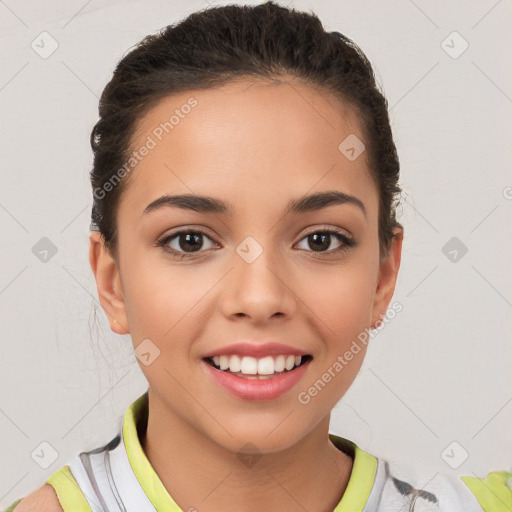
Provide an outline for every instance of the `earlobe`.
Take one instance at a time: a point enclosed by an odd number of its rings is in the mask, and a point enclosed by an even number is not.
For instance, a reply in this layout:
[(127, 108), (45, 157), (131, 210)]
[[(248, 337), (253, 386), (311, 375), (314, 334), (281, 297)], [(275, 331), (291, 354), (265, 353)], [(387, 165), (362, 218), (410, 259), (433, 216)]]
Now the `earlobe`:
[(124, 335), (129, 333), (124, 297), (122, 293), (118, 289), (122, 289), (118, 267), (116, 262), (104, 245), (104, 240), (102, 234), (95, 230), (89, 237), (90, 242), (89, 253), (89, 262), (95, 278), (100, 302), (109, 322), (111, 330), (117, 334)]
[(394, 292), (401, 260), (402, 245), (404, 233), (402, 226), (393, 228), (393, 237), (390, 244), (387, 256), (380, 263), (376, 290), (374, 300), (373, 311), (373, 315), (371, 324), (372, 328), (377, 328), (385, 314)]

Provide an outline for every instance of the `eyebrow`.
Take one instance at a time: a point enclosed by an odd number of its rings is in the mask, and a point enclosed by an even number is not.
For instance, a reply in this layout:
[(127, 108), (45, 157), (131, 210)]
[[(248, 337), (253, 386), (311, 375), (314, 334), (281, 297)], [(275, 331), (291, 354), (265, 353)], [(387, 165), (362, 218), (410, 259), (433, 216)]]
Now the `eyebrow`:
[[(191, 210), (202, 213), (233, 215), (235, 211), (234, 206), (230, 203), (213, 197), (188, 194), (181, 195), (164, 195), (151, 202), (144, 210), (143, 216), (163, 207), (175, 207), (186, 210)], [(350, 204), (359, 208), (363, 213), (365, 217), (367, 216), (366, 209), (362, 201), (355, 196), (337, 191), (326, 191), (302, 196), (289, 202), (284, 214), (299, 214), (317, 211), (330, 206), (337, 205)]]

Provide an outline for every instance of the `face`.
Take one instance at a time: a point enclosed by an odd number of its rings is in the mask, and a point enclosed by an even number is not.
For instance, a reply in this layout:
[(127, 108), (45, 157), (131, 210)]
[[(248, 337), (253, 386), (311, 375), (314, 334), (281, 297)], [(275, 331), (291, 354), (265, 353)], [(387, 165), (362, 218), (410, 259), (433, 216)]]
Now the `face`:
[[(386, 310), (394, 290), (400, 260), (401, 238), (393, 245), (387, 258), (380, 262), (378, 232), (378, 191), (370, 176), (365, 152), (351, 160), (338, 147), (349, 135), (365, 140), (355, 112), (335, 98), (300, 84), (277, 84), (243, 81), (215, 89), (180, 93), (163, 99), (139, 121), (132, 145), (140, 154), (120, 203), (118, 213), (118, 262), (105, 251), (98, 233), (91, 234), (90, 262), (96, 277), (100, 299), (115, 333), (130, 333), (135, 349), (149, 354), (137, 360), (149, 384), (153, 404), (159, 407), (161, 416), (194, 428), (221, 446), (236, 451), (249, 439), (263, 454), (288, 448), (303, 438), (330, 415), (331, 410), (351, 385), (363, 361), (366, 345), (359, 342), (360, 350), (349, 360), (343, 356)], [(270, 341), (281, 343), (313, 358), (300, 369), (301, 376), (288, 390), (270, 398), (240, 397), (219, 383), (202, 357), (235, 342), (250, 342), (257, 346)], [(146, 211), (147, 206), (164, 195), (173, 196), (185, 194), (211, 197), (231, 207), (224, 211), (210, 212), (162, 202)], [(317, 208), (287, 208), (305, 196), (334, 191), (356, 199), (343, 202), (316, 203)], [(310, 392), (319, 379), (326, 384)]]

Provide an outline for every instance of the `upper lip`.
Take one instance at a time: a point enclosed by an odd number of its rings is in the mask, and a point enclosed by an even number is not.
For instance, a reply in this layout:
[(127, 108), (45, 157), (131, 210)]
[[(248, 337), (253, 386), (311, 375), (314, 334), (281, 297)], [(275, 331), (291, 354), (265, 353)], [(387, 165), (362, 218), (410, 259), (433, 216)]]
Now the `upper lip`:
[(308, 353), (292, 346), (276, 342), (255, 343), (243, 342), (231, 344), (209, 352), (202, 357), (206, 358), (223, 355), (234, 355), (249, 356), (259, 358), (271, 355), (290, 355), (301, 356), (308, 355)]

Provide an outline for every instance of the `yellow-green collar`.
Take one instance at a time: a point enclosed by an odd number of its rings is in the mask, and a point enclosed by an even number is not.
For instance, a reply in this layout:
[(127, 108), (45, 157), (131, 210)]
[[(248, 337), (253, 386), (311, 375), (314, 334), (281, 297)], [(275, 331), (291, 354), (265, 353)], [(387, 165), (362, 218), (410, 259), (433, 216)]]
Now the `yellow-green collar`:
[[(183, 512), (167, 491), (145, 454), (140, 443), (136, 426), (148, 415), (148, 393), (146, 392), (131, 404), (125, 414), (123, 424), (123, 436), (128, 458), (134, 473), (146, 495), (157, 510), (165, 510), (171, 512)], [(351, 441), (333, 434), (329, 434), (329, 438), (336, 447), (348, 454), (354, 459), (352, 472), (346, 489), (340, 501), (333, 512), (362, 512), (371, 490), (375, 479), (377, 464), (377, 459), (361, 449)]]

